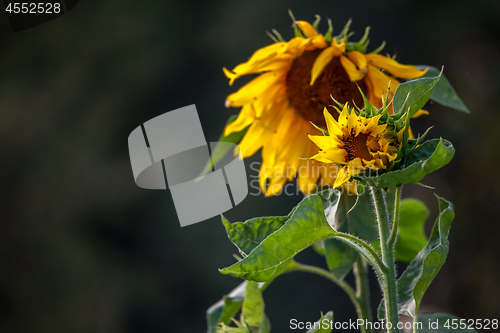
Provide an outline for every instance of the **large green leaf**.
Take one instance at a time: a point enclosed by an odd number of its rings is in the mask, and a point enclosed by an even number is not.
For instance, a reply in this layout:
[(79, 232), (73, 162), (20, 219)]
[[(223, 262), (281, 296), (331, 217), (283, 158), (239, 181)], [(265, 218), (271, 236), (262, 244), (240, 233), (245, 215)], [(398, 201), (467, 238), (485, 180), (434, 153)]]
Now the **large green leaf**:
[(409, 108), (409, 118), (414, 115), (424, 106), (431, 96), (436, 85), (439, 81), (441, 77), (440, 72), (437, 76), (431, 77), (426, 77), (408, 81), (401, 84), (397, 88), (393, 98), (393, 107), (395, 115), (403, 115)]
[(417, 183), (425, 177), (429, 173), (436, 171), (450, 162), (454, 155), (455, 151), (452, 144), (443, 138), (439, 139), (428, 140), (411, 151), (407, 157), (406, 162), (407, 167), (397, 170), (385, 172), (379, 176), (367, 176), (361, 172), (356, 178), (370, 186), (385, 188), (392, 186), (410, 183)]
[(395, 247), (395, 255), (396, 259), (407, 263), (411, 262), (427, 243), (427, 238), (424, 232), (424, 224), (429, 215), (429, 210), (422, 201), (410, 198), (401, 201), (400, 212), (400, 222), (399, 222), (397, 239)]
[[(298, 205), (284, 225), (278, 230), (271, 234), (250, 252), (248, 256), (231, 266), (220, 270), (222, 274), (228, 274), (248, 280), (261, 281), (266, 281), (271, 279), (283, 272), (296, 254), (320, 240), (326, 239), (337, 234), (328, 223), (325, 217), (322, 200), (319, 195), (314, 194), (307, 197)], [(338, 201), (338, 191), (332, 190), (333, 195), (337, 196)]]
[(229, 324), (231, 319), (237, 314), (241, 307), (244, 299), (246, 284), (248, 283), (245, 281), (239, 285), (232, 291), (222, 299), (213, 305), (208, 309), (206, 314), (207, 324), (208, 328), (207, 333), (215, 333), (217, 327), (219, 323)]
[[(437, 84), (435, 85), (434, 90), (430, 98), (432, 100), (440, 104), (463, 112), (470, 113), (470, 110), (466, 106), (463, 101), (459, 98), (454, 89), (444, 75), (443, 75)], [(426, 68), (429, 68), (427, 72), (423, 77), (434, 77), (440, 74), (440, 70), (436, 68), (431, 66), (419, 65), (418, 68), (422, 70)]]
[(245, 297), (242, 308), (242, 312), (247, 321), (249, 325), (259, 327), (263, 324), (264, 320), (264, 301), (262, 297), (262, 294), (257, 282), (253, 281), (248, 281), (246, 286), (245, 293)]
[(289, 216), (279, 216), (255, 218), (244, 222), (239, 222), (229, 223), (225, 217), (221, 216), (224, 225), (229, 238), (233, 244), (235, 244), (242, 254), (246, 256), (266, 238), (273, 233), (282, 227), (289, 218)]
[(306, 333), (331, 333), (332, 329), (333, 317), (333, 312), (331, 311), (325, 315), (321, 314), (321, 318), (315, 323), (313, 327), (309, 329)]
[[(211, 153), (211, 158), (206, 164), (200, 176), (206, 175), (213, 167), (218, 161), (222, 160), (227, 153), (232, 149), (231, 145), (225, 144), (218, 144), (221, 143), (232, 143), (236, 144), (239, 143), (249, 128), (247, 127), (239, 132), (235, 132), (228, 135), (229, 136), (224, 136), (224, 133), (222, 133), (217, 142), (218, 142), (215, 148)], [(232, 115), (228, 119), (224, 128), (228, 125), (236, 120), (238, 116), (236, 115)]]
[[(417, 313), (422, 297), (432, 281), (435, 277), (444, 263), (446, 259), (449, 249), (448, 235), (454, 216), (453, 204), (445, 199), (438, 197), (440, 214), (436, 220), (427, 245), (423, 248), (409, 265), (397, 282), (398, 298), (398, 312), (404, 315), (413, 316)], [(382, 302), (379, 308), (378, 314), (379, 318), (385, 318), (385, 310)]]
[(418, 330), (419, 333), (476, 333), (475, 329), (469, 329), (469, 321), (450, 314), (442, 313), (436, 313), (432, 314), (426, 314), (418, 315), (417, 321), (421, 324), (421, 329)]

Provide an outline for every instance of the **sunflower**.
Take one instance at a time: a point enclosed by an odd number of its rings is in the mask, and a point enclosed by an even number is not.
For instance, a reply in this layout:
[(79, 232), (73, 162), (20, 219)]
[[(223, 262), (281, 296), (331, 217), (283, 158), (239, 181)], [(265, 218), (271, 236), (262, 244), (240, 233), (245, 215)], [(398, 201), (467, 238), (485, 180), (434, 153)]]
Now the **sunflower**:
[(338, 169), (335, 164), (325, 164), (317, 160), (305, 160), (300, 158), (314, 154), (317, 149), (313, 143), (307, 139), (307, 134), (317, 135), (322, 133), (310, 124), (313, 123), (325, 130), (327, 125), (323, 116), (323, 108), (332, 111), (332, 98), (340, 103), (359, 107), (363, 107), (362, 91), (373, 105), (379, 108), (382, 106), (382, 97), (388, 95), (390, 101), (399, 83), (395, 77), (406, 79), (415, 79), (426, 73), (411, 65), (403, 65), (391, 58), (378, 54), (379, 49), (367, 55), (366, 50), (368, 43), (368, 27), (361, 41), (354, 43), (348, 42), (350, 21), (338, 37), (332, 37), (332, 26), (329, 20), (329, 30), (325, 35), (319, 34), (316, 28), (318, 20), (312, 25), (305, 21), (293, 21), (297, 36), (286, 43), (276, 31), (277, 38), (274, 43), (256, 51), (247, 62), (241, 64), (230, 70), (223, 68), (231, 86), (238, 77), (250, 74), (261, 74), (228, 96), (225, 103), (226, 107), (234, 107), (241, 108), (238, 118), (225, 128), (225, 136), (249, 128), (239, 145), (243, 158), (249, 157), (262, 148), (262, 162), (259, 177), (259, 185), (267, 197), (279, 193), (287, 180), (292, 180), (297, 176), (300, 190), (307, 193), (315, 189), (320, 178), (320, 185), (330, 185), (334, 183)]
[(337, 122), (325, 107), (324, 111), (324, 115), (329, 136), (322, 136), (308, 135), (309, 139), (313, 142), (322, 150), (318, 153), (310, 158), (314, 160), (329, 164), (332, 163), (344, 166), (339, 171), (333, 185), (334, 189), (346, 183), (352, 176), (356, 176), (361, 171), (368, 169), (374, 170), (385, 169), (391, 165), (398, 156), (397, 151), (399, 140), (387, 130), (387, 124), (378, 124), (382, 114), (369, 118), (358, 116), (353, 109), (350, 112), (346, 102)]

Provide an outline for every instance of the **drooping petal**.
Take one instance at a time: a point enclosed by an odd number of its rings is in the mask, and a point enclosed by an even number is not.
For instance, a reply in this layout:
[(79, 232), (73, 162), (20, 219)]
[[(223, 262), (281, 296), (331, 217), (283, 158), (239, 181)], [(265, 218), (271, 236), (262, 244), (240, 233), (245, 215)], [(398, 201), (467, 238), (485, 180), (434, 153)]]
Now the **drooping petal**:
[(413, 118), (417, 118), (423, 115), (429, 115), (429, 112), (423, 109), (422, 109), (418, 111), (411, 117)]
[(302, 32), (307, 36), (305, 37), (313, 37), (317, 35), (318, 34), (311, 24), (309, 22), (305, 21), (296, 21), (294, 22), (294, 26), (297, 25)]
[(342, 65), (349, 77), (352, 82), (358, 81), (362, 79), (364, 77), (364, 73), (361, 73), (353, 62), (346, 57), (342, 55), (341, 57), (340, 55), (340, 61)]
[(249, 125), (254, 121), (254, 115), (255, 113), (252, 104), (247, 104), (242, 107), (237, 119), (228, 125), (226, 127), (224, 131), (224, 136), (228, 136), (232, 133), (241, 131)]
[(425, 74), (428, 69), (423, 70), (419, 70), (416, 66), (410, 65), (404, 65), (391, 58), (389, 58), (379, 54), (367, 54), (365, 56), (369, 63), (375, 66), (386, 70), (396, 77), (407, 79), (413, 79), (418, 78)]
[(332, 46), (329, 47), (324, 49), (318, 56), (315, 60), (311, 71), (311, 78), (310, 85), (313, 85), (316, 80), (323, 70), (333, 58), (333, 57), (342, 55), (341, 54), (341, 53), (336, 47)]
[(352, 51), (348, 53), (347, 52), (347, 57), (357, 66), (358, 70), (362, 72), (363, 74), (366, 73), (368, 64), (365, 55), (358, 51)]
[(274, 71), (266, 73), (260, 75), (246, 84), (236, 92), (229, 95), (226, 100), (226, 106), (240, 107), (246, 104), (253, 103), (264, 94), (269, 87), (281, 79), (282, 79), (282, 75), (286, 74), (286, 71)]
[(374, 98), (380, 100), (385, 97), (389, 85), (389, 81), (391, 83), (390, 90), (391, 94), (393, 94), (399, 84), (399, 81), (395, 79), (388, 76), (380, 71), (380, 70), (373, 66), (369, 65), (368, 67), (368, 71), (367, 75), (369, 78), (373, 87)]

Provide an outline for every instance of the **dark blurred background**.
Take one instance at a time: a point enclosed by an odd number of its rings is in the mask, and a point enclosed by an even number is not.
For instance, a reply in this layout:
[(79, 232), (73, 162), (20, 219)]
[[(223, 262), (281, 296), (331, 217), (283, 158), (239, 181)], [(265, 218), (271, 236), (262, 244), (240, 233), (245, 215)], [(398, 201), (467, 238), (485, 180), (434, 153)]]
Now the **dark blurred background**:
[[(197, 105), (207, 141), (216, 141), (228, 116), (239, 110), (223, 108), (225, 98), (246, 80), (229, 87), (221, 67), (232, 67), (246, 60), (255, 50), (272, 42), (263, 32), (276, 27), (287, 40), (293, 35), (287, 9), (291, 8), (297, 18), (314, 21), (314, 14), (322, 15), (321, 31), (327, 31), (326, 16), (333, 20), (335, 31), (339, 32), (349, 18), (353, 18), (352, 29), (360, 39), (366, 25), (372, 26), (370, 51), (387, 41), (385, 52), (396, 53), (399, 62), (440, 66), (472, 112), (471, 116), (432, 103), (426, 107), (432, 114), (414, 121), (414, 131), (422, 133), (428, 126), (435, 125), (429, 136), (451, 139), (458, 153), (450, 165), (426, 178), (423, 183), (436, 187), (435, 191), (416, 186), (405, 186), (404, 195), (423, 199), (433, 212), (426, 226), (429, 230), (438, 211), (433, 191), (455, 203), (457, 217), (451, 231), (451, 251), (447, 261), (423, 300), (422, 311), (447, 311), (465, 318), (498, 318), (500, 313), (499, 218), (500, 183), (497, 167), (500, 163), (499, 134), (500, 110), (500, 1), (478, 1), (306, 1), (100, 1), (82, 0), (77, 7), (54, 21), (13, 35), (5, 14), (0, 14), (0, 150), (1, 161), (0, 296), (0, 332), (84, 333), (145, 332), (205, 332), (205, 310), (241, 281), (219, 273), (217, 269), (233, 264), (236, 250), (227, 239), (219, 217), (181, 229), (169, 191), (146, 191), (134, 185), (127, 148), (127, 136), (139, 124), (165, 112), (191, 104)], [(322, 311), (334, 310), (337, 322), (355, 318), (355, 310), (341, 290), (324, 279), (304, 273), (285, 274), (265, 292), (266, 310), (275, 332), (289, 332), (289, 320), (315, 321)], [(286, 214), (302, 197), (249, 196), (241, 205), (226, 214), (230, 221), (241, 221), (256, 216)], [(323, 260), (310, 249), (297, 256), (301, 262), (323, 265)], [(376, 307), (380, 299), (380, 290), (372, 274), (372, 302)], [(257, 155), (246, 163), (260, 160)]]

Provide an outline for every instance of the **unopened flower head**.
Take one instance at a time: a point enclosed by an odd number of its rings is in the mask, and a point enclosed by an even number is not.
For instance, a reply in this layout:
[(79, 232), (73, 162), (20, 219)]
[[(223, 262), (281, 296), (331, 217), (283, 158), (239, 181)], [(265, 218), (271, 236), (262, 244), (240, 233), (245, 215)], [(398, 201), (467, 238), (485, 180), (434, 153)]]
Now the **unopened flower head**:
[(337, 122), (325, 107), (324, 114), (328, 131), (324, 131), (325, 135), (321, 136), (313, 135), (308, 136), (321, 150), (315, 155), (310, 158), (314, 160), (329, 164), (336, 164), (342, 167), (338, 173), (333, 186), (337, 187), (345, 183), (353, 176), (364, 170), (369, 169), (373, 170), (386, 169), (394, 162), (398, 155), (397, 152), (399, 144), (397, 137), (387, 130), (387, 124), (383, 124), (379, 123), (383, 115), (381, 114), (368, 118), (364, 116), (357, 115), (354, 109), (350, 109), (346, 102)]

